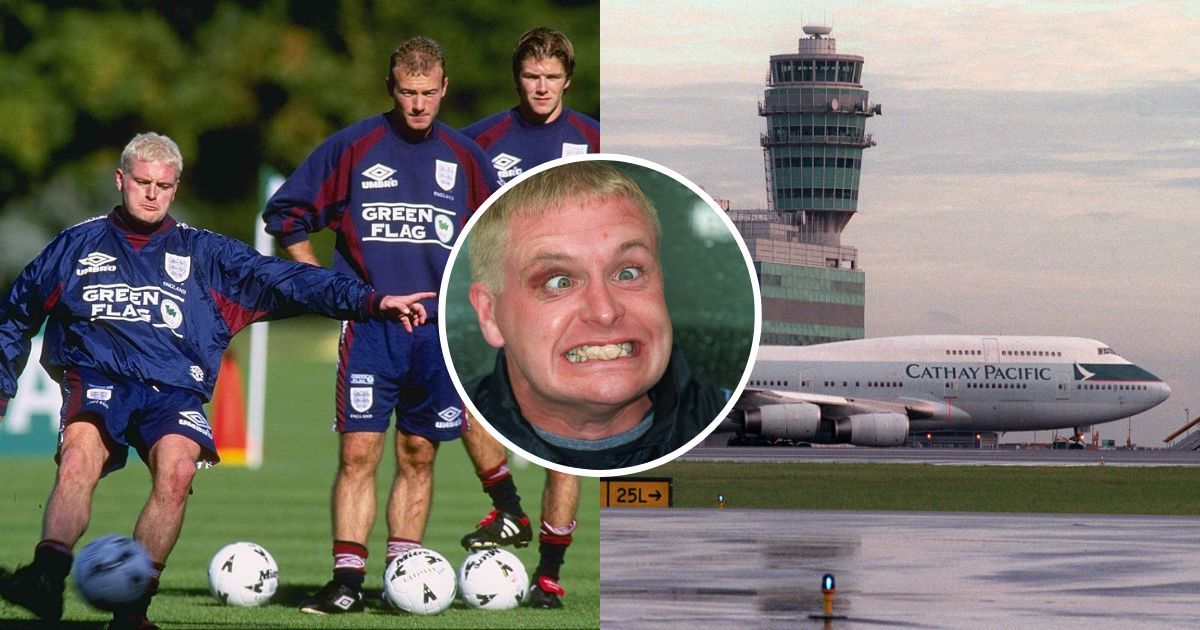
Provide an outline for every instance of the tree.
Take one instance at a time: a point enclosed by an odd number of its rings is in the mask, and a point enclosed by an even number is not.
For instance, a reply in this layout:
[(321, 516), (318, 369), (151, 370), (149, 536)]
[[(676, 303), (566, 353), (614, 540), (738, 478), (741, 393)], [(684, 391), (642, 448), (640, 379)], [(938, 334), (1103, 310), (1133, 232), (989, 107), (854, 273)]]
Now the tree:
[(569, 35), (578, 59), (568, 103), (574, 108), (599, 118), (599, 7), (597, 2), (461, 2), (437, 4), (382, 1), (310, 2), (303, 0), (249, 0), (208, 3), (163, 2), (0, 3), (0, 144), (0, 280), (5, 286), (55, 233), (80, 220), (105, 213), (117, 201), (112, 174), (122, 147), (134, 134), (152, 129), (173, 137), (185, 155), (184, 181), (172, 213), (185, 221), (249, 240), (259, 205), (258, 175), (261, 164), (289, 174), (320, 141), (346, 124), (391, 107), (384, 85), (388, 52), (402, 39), (420, 33), (436, 39), (446, 50), (450, 89), (439, 118), (458, 127), (515, 103), (509, 60), (518, 35), (529, 28), (546, 24)]

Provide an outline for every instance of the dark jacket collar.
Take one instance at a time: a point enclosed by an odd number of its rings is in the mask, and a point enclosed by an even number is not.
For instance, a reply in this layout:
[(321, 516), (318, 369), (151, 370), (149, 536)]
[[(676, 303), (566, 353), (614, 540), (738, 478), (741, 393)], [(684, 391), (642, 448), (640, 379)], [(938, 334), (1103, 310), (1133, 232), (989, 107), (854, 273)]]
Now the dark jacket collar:
[(513, 394), (503, 350), (499, 350), (493, 372), (468, 384), (468, 393), (486, 421), (518, 446), (532, 454), (552, 462), (574, 467), (605, 470), (633, 466), (654, 460), (673, 451), (688, 442), (712, 422), (727, 399), (720, 389), (702, 384), (693, 377), (681, 350), (674, 347), (665, 374), (649, 392), (653, 407), (653, 422), (647, 433), (631, 443), (600, 451), (580, 451), (556, 447), (542, 439), (523, 416)]

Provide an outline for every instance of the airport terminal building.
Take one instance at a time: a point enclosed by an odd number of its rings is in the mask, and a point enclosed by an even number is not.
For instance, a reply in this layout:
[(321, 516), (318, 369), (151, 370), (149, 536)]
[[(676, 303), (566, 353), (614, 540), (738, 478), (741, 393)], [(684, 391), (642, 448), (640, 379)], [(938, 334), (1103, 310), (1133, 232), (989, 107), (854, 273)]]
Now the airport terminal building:
[(762, 344), (802, 345), (864, 338), (865, 274), (858, 266), (857, 249), (841, 244), (841, 233), (857, 210), (863, 150), (876, 144), (866, 130), (866, 119), (881, 113), (881, 105), (871, 103), (860, 81), (864, 60), (861, 56), (838, 54), (828, 26), (806, 26), (797, 53), (771, 55), (764, 100), (758, 104), (759, 115), (766, 119), (766, 130), (761, 134), (768, 208), (730, 211), (730, 215), (746, 243), (758, 274), (763, 304)]

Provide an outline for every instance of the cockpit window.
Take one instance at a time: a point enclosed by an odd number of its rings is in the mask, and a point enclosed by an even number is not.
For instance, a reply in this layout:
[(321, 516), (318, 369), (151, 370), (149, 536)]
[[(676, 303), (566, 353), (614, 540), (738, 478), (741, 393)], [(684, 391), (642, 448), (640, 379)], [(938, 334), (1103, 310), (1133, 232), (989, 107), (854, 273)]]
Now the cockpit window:
[(1101, 355), (1116, 354), (1111, 348), (1107, 347), (1099, 347), (1098, 350), (1098, 354)]

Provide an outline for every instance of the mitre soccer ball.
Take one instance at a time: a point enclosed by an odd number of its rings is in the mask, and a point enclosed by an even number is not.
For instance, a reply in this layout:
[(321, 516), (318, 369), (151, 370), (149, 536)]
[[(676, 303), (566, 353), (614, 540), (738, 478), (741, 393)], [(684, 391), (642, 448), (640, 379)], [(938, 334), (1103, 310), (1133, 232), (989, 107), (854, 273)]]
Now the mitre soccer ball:
[(394, 607), (407, 612), (424, 615), (437, 614), (449, 608), (454, 600), (456, 592), (455, 572), (452, 565), (441, 555), (429, 549), (417, 548), (402, 554), (389, 563), (384, 574), (385, 597)]
[(152, 566), (148, 553), (140, 543), (127, 536), (113, 534), (100, 537), (88, 543), (75, 558), (73, 572), (78, 589), (83, 598), (93, 606), (107, 610), (136, 600), (145, 593), (151, 576)]
[(459, 570), (459, 585), (460, 595), (464, 603), (471, 608), (491, 610), (503, 610), (517, 607), (525, 598), (529, 584), (527, 572), (518, 557), (506, 550), (498, 548), (476, 551), (465, 559)]
[(269, 601), (278, 588), (278, 567), (272, 556), (262, 546), (249, 542), (236, 542), (219, 549), (210, 562), (208, 572), (210, 591), (222, 604), (245, 607), (260, 606)]

